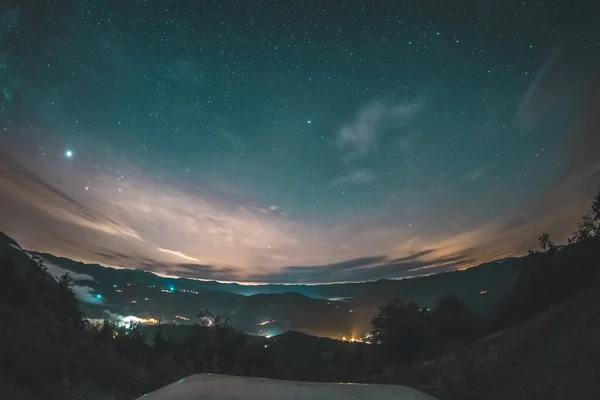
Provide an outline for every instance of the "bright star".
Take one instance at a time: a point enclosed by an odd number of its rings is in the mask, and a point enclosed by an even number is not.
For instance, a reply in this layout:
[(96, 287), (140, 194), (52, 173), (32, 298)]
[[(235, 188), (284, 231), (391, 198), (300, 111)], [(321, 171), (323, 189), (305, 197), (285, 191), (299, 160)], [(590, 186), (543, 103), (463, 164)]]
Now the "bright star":
[(73, 154), (74, 153), (70, 150), (67, 150), (65, 153), (65, 154), (67, 158), (71, 158)]
[(312, 122), (313, 121), (309, 119), (307, 122), (309, 123), (307, 124), (311, 124)]

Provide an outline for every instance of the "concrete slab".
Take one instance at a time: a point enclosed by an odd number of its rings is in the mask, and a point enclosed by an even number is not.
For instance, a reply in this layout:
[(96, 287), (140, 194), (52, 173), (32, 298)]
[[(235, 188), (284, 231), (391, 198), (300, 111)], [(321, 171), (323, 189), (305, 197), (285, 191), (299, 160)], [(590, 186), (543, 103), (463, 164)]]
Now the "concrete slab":
[(265, 400), (363, 400), (371, 399), (386, 400), (435, 400), (434, 398), (418, 391), (404, 386), (393, 385), (331, 383), (290, 381), (212, 374), (197, 374), (186, 378), (138, 398), (138, 400), (244, 400), (252, 399)]

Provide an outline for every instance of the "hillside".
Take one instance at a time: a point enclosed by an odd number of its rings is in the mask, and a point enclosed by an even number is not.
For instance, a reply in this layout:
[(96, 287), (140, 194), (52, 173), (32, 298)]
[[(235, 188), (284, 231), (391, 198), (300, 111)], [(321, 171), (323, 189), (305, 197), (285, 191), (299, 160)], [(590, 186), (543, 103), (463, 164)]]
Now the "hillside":
[(441, 399), (456, 400), (474, 400), (478, 399), (495, 400), (513, 399), (518, 400), (543, 399), (552, 400), (590, 400), (600, 398), (600, 380), (596, 379), (600, 360), (600, 286), (595, 286), (588, 291), (552, 308), (532, 319), (512, 328), (491, 335), (450, 355), (434, 361), (417, 365), (394, 376), (381, 377), (375, 381), (405, 384), (428, 392)]

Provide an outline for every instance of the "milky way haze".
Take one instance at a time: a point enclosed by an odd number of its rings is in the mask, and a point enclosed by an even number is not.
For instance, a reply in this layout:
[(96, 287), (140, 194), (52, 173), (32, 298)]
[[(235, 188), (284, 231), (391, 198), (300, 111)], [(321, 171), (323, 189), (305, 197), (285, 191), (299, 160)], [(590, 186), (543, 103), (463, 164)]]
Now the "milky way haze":
[(600, 22), (594, 1), (519, 2), (490, 0), (478, 2), (349, 2), (94, 0), (7, 0), (0, 7), (0, 228), (26, 247), (89, 262), (144, 269), (166, 275), (248, 282), (339, 282), (408, 277), (472, 266), (480, 262), (523, 253), (544, 230), (561, 243), (587, 207), (600, 179), (600, 79)]

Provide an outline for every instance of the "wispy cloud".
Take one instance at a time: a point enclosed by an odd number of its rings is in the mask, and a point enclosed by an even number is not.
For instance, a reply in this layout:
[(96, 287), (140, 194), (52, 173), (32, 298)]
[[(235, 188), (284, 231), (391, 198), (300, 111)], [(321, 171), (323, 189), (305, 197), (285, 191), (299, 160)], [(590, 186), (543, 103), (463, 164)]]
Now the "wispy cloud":
[(337, 141), (339, 148), (351, 157), (358, 157), (365, 156), (377, 150), (379, 136), (398, 124), (409, 122), (424, 106), (424, 102), (422, 98), (416, 98), (412, 101), (403, 103), (387, 103), (382, 101), (378, 101), (368, 104), (358, 111), (356, 118), (343, 126), (338, 133)]
[(57, 279), (66, 273), (69, 273), (74, 282), (83, 281), (92, 281), (93, 277), (87, 274), (77, 273), (67, 270), (45, 260), (41, 260), (41, 263), (47, 268), (47, 272), (55, 278)]
[(349, 174), (336, 179), (332, 182), (332, 186), (338, 186), (348, 184), (364, 184), (370, 182), (375, 179), (375, 173), (370, 169), (361, 169), (354, 171), (350, 172)]
[[(28, 248), (66, 256), (89, 262), (102, 261), (115, 266), (133, 267), (131, 257), (122, 257), (117, 254), (134, 256), (142, 254), (153, 257), (158, 261), (168, 261), (168, 257), (174, 256), (190, 262), (209, 265), (234, 265), (242, 270), (254, 266), (266, 268), (281, 264), (284, 258), (291, 261), (306, 257), (304, 247), (317, 245), (322, 234), (315, 234), (320, 228), (292, 219), (275, 204), (255, 205), (235, 200), (235, 195), (225, 196), (214, 191), (186, 191), (160, 181), (151, 182), (131, 173), (126, 173), (115, 176), (71, 169), (64, 171), (60, 185), (55, 187), (50, 179), (34, 174), (15, 161), (15, 156), (0, 157), (0, 185), (8, 190), (0, 192), (0, 201), (8, 206), (0, 208), (0, 229), (27, 239), (24, 243)], [(315, 251), (308, 255), (316, 261), (324, 256), (321, 251)], [(96, 190), (84, 190), (91, 178)], [(108, 248), (111, 255), (110, 259), (102, 255)]]
[(484, 166), (477, 168), (474, 170), (469, 172), (463, 176), (463, 179), (466, 179), (472, 181), (476, 181), (478, 180), (491, 169), (491, 166)]
[[(524, 96), (516, 114), (516, 119), (523, 127), (527, 131), (533, 130), (551, 109), (559, 101), (559, 95), (556, 91), (555, 85), (550, 85), (547, 83), (549, 75), (557, 72), (555, 69), (559, 57), (565, 48), (566, 43), (563, 41), (558, 44), (547, 58), (530, 85)], [(562, 92), (560, 96), (565, 96)], [(556, 80), (552, 80), (554, 84)]]
[(181, 252), (162, 248), (158, 247), (157, 250), (161, 252), (173, 255), (189, 261), (193, 261), (197, 262), (200, 261), (196, 258), (187, 255)]
[(560, 40), (549, 54), (524, 94), (515, 116), (516, 121), (524, 131), (531, 131), (535, 129), (551, 114), (571, 109), (571, 105), (583, 103), (588, 99), (588, 94), (597, 88), (598, 74), (600, 63), (597, 58), (593, 58), (587, 49), (596, 44), (592, 37), (569, 41)]
[(56, 218), (72, 224), (112, 235), (133, 238), (141, 240), (137, 232), (131, 228), (115, 222), (94, 208), (85, 205), (80, 201), (75, 199), (64, 191), (50, 184), (41, 176), (24, 167), (7, 154), (0, 151), (0, 156), (3, 161), (0, 165), (0, 184), (13, 196), (39, 210)]
[(422, 274), (424, 269), (428, 273), (455, 270), (466, 261), (459, 255), (439, 258), (425, 257), (435, 250), (427, 250), (397, 259), (390, 259), (385, 256), (364, 257), (327, 265), (315, 266), (295, 266), (285, 267), (281, 271), (264, 274), (258, 274), (250, 277), (251, 281), (262, 282), (285, 283), (291, 282), (302, 283), (325, 283), (370, 281), (383, 278), (387, 279), (404, 278)]

